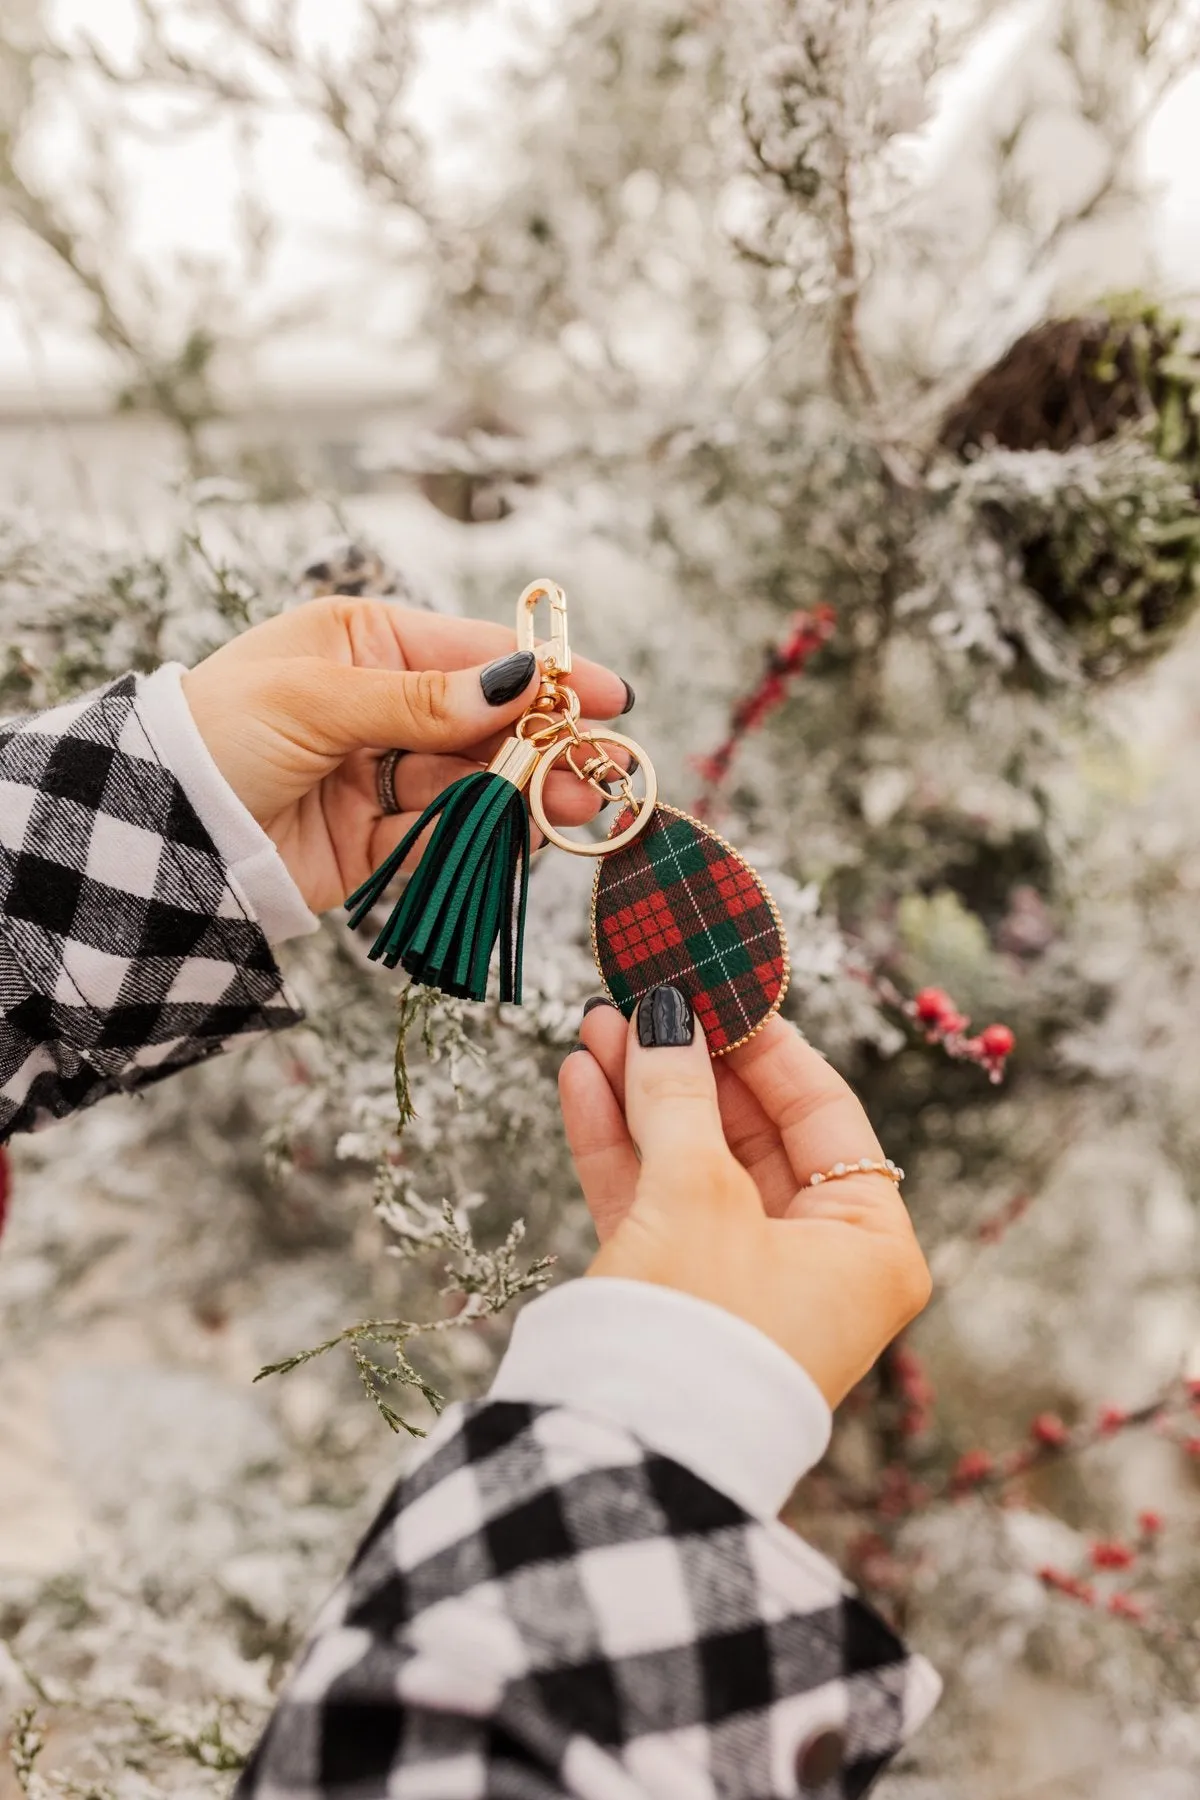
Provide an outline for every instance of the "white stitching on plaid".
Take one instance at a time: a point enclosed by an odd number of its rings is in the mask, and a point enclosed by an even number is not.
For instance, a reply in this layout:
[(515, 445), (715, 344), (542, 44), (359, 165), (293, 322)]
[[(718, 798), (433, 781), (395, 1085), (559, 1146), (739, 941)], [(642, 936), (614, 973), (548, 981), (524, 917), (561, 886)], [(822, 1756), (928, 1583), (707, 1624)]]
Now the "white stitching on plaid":
[[(681, 884), (694, 911), (701, 931), (710, 931), (711, 927), (706, 926), (694, 896), (679, 865), (677, 847), (663, 836), (676, 871), (675, 880)], [(718, 968), (718, 977), (728, 988), (729, 995), (741, 1017), (743, 1026), (749, 1031), (753, 1022), (744, 1002), (732, 985), (732, 978), (725, 974), (723, 968)], [(607, 884), (607, 893), (615, 899), (623, 885), (636, 882), (643, 872), (637, 868), (631, 868), (623, 872), (616, 873)], [(779, 930), (773, 919), (772, 925), (744, 940), (739, 940), (748, 951), (753, 944), (770, 939)], [(699, 967), (693, 959), (693, 967), (699, 977)], [(718, 959), (725, 954), (718, 951)], [(706, 869), (712, 867), (706, 861)]]

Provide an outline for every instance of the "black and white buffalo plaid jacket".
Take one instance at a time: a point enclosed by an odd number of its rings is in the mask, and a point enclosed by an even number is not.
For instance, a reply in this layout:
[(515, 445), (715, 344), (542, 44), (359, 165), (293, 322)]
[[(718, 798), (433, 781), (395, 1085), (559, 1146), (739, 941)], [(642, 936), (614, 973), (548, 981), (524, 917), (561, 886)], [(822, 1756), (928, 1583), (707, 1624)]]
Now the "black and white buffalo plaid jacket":
[[(938, 1678), (774, 1515), (828, 1440), (828, 1410), (803, 1371), (753, 1328), (693, 1299), (635, 1282), (568, 1282), (525, 1308), (489, 1399), (451, 1409), (390, 1495), (316, 1624), (239, 1786), (239, 1800), (718, 1800), (861, 1796), (936, 1702)], [(275, 853), (219, 779), (187, 713), (176, 673), (167, 669), (0, 728), (0, 1137), (50, 1121), (116, 1091), (131, 1090), (295, 1017), (253, 892)], [(294, 898), (291, 929), (304, 929), (305, 908)]]

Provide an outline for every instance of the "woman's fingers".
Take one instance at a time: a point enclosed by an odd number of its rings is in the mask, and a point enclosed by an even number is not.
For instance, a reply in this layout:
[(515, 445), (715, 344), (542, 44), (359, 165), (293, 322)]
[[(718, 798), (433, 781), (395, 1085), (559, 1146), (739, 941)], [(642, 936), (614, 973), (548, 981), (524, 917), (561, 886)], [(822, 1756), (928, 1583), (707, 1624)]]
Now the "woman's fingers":
[(495, 726), (514, 723), (537, 691), (538, 675), (532, 655), (510, 659), (499, 671), (476, 667), (447, 672), (429, 669), (414, 672), (357, 667), (312, 656), (224, 663), (222, 650), (182, 676), (183, 690), (195, 722), (222, 774), (254, 817), (265, 826), (336, 770), (347, 756), (371, 747), (398, 746), (409, 750), (459, 753)]
[[(541, 670), (532, 651), (516, 651), (514, 632), (478, 621), (449, 619), (368, 599), (323, 599), (279, 615), (225, 645), (182, 676), (182, 688), (193, 718), (220, 772), (253, 816), (266, 828), (281, 834), (288, 814), (350, 758), (389, 747), (474, 760), (473, 746), (506, 736), (538, 692)], [(629, 689), (619, 676), (581, 659), (571, 679), (585, 713), (595, 718), (616, 717), (628, 704)], [(601, 796), (579, 784), (588, 806), (567, 798), (564, 823), (581, 822), (594, 814)], [(572, 787), (555, 783), (558, 793), (574, 794)]]
[(567, 1138), (576, 1172), (601, 1243), (605, 1242), (623, 1218), (633, 1201), (639, 1170), (638, 1159), (621, 1109), (601, 1065), (586, 1046), (567, 1055), (559, 1072), (559, 1091)]
[(802, 1180), (842, 1159), (879, 1158), (882, 1153), (862, 1105), (846, 1082), (821, 1055), (806, 1042), (792, 1026), (777, 1015), (747, 1044), (729, 1054), (729, 1063), (779, 1131), (797, 1178)]
[(579, 1037), (602, 1068), (618, 1104), (624, 1113), (624, 1092), (628, 1023), (617, 1007), (605, 999), (596, 998), (586, 1003), (580, 1027)]
[[(451, 670), (467, 668), (485, 659), (503, 656), (516, 648), (515, 631), (507, 627), (386, 604), (388, 621), (408, 668), (430, 667)], [(625, 710), (631, 691), (622, 678), (601, 665), (582, 657), (573, 656), (570, 684), (579, 697), (583, 711), (601, 719), (614, 719)]]
[[(489, 762), (502, 745), (512, 734), (511, 728), (495, 730), (474, 744), (463, 747), (462, 753), (482, 763)], [(628, 768), (631, 760), (629, 753), (617, 745), (604, 745), (602, 724), (593, 718), (581, 717), (577, 723), (577, 729), (580, 734), (594, 733), (598, 737), (615, 765), (622, 769)], [(569, 773), (565, 758), (556, 767)], [(582, 758), (577, 751), (577, 756), (582, 763)]]
[[(314, 600), (269, 619), (215, 653), (225, 659), (236, 655), (239, 661), (312, 656), (326, 661), (382, 671), (463, 670), (510, 654), (516, 647), (515, 631), (510, 627), (410, 608), (380, 599), (336, 596)], [(584, 710), (599, 718), (614, 719), (625, 709), (630, 691), (621, 677), (587, 658), (574, 657), (571, 680)]]
[(729, 1061), (779, 1132), (799, 1191), (787, 1211), (792, 1218), (834, 1217), (869, 1228), (889, 1229), (908, 1217), (895, 1184), (885, 1176), (867, 1173), (811, 1188), (811, 1175), (866, 1158), (877, 1162), (885, 1156), (861, 1104), (842, 1076), (787, 1023), (776, 1015), (750, 1043), (730, 1055)]
[[(646, 995), (625, 1034), (625, 1110), (630, 1136), (642, 1153), (633, 1206), (622, 1207), (632, 1169), (619, 1129), (621, 1106), (607, 1069), (620, 1027), (607, 1007), (595, 1007), (583, 1026), (598, 1050), (569, 1056), (563, 1078), (573, 1137), (600, 1172), (592, 1187), (607, 1196), (619, 1187), (623, 1200), (602, 1210), (607, 1235), (589, 1274), (660, 1283), (726, 1309), (769, 1336), (809, 1371), (833, 1406), (861, 1376), (896, 1330), (919, 1310), (928, 1294), (929, 1277), (902, 1205), (889, 1182), (865, 1175), (816, 1189), (813, 1209), (765, 1218), (761, 1190), (744, 1165), (758, 1169), (777, 1198), (794, 1192), (796, 1177), (781, 1165), (784, 1132), (800, 1158), (808, 1152), (796, 1132), (815, 1127), (818, 1152), (832, 1120), (837, 1160), (849, 1160), (849, 1145), (837, 1132), (851, 1132), (860, 1154), (874, 1146), (860, 1108), (845, 1109), (847, 1090), (787, 1026), (774, 1025), (760, 1034), (758, 1055), (739, 1055), (740, 1070), (713, 1064), (683, 994), (669, 986)], [(615, 1184), (607, 1174), (617, 1145), (625, 1159)], [(734, 1159), (728, 1139), (739, 1146), (744, 1162)]]
[[(399, 845), (428, 805), (452, 782), (468, 774), (480, 772), (478, 764), (461, 758), (413, 753), (400, 759), (396, 766), (393, 785), (400, 812), (380, 814), (377, 787), (377, 757), (374, 753), (346, 760), (341, 773), (349, 775), (363, 830), (361, 839), (356, 828), (343, 848), (343, 883), (351, 891)], [(572, 777), (553, 775), (546, 787), (547, 814), (554, 823), (567, 827), (587, 823), (599, 808), (595, 796)], [(416, 868), (436, 827), (430, 824), (404, 864), (408, 872)], [(543, 837), (531, 821), (530, 852), (542, 847)]]
[[(709, 1064), (702, 1091), (715, 1093), (722, 1141), (755, 1181), (766, 1213), (774, 1217), (827, 1214), (832, 1206), (842, 1213), (896, 1207), (896, 1190), (884, 1177), (873, 1176), (812, 1189), (806, 1186), (812, 1173), (826, 1171), (839, 1161), (879, 1160), (883, 1155), (859, 1101), (835, 1070), (784, 1021), (776, 1017), (743, 1049)], [(603, 1071), (616, 1104), (627, 1111), (634, 1139), (641, 1143), (635, 1118), (637, 1101), (626, 1093), (636, 1037), (615, 1007), (597, 1003), (584, 1018), (580, 1036)], [(666, 1057), (654, 1065), (667, 1074), (674, 1060)]]
[(433, 668), (399, 671), (331, 664), (316, 658), (294, 658), (257, 665), (259, 702), (311, 753), (337, 758), (368, 745), (398, 746), (411, 751), (460, 752), (493, 729), (514, 723), (536, 694), (539, 677), (533, 654), (517, 654), (449, 672)]
[[(777, 1130), (724, 1057), (712, 1063), (723, 1130), (729, 1149), (756, 1182), (766, 1213), (782, 1217), (795, 1197), (796, 1182)], [(628, 1032), (626, 1021), (614, 1005), (599, 1001), (589, 1006), (581, 1027), (581, 1038), (602, 1067), (618, 1104), (624, 1108), (626, 1051)]]
[[(479, 763), (466, 757), (413, 752), (402, 756), (393, 764), (392, 789), (399, 812), (384, 817), (394, 817), (403, 814), (419, 814), (453, 782), (480, 772)], [(365, 797), (378, 801), (378, 758), (368, 753), (355, 769), (356, 784)]]
[(729, 1157), (717, 1100), (716, 1084), (704, 1036), (687, 997), (678, 987), (664, 984), (642, 997), (627, 1030), (625, 1077), (625, 1113), (631, 1135), (641, 1154), (646, 1179), (672, 1190), (679, 1172), (694, 1166), (697, 1160)]
[[(480, 771), (480, 762), (466, 758), (413, 752), (400, 758), (395, 766), (393, 784), (396, 801), (404, 813), (420, 813), (453, 782)], [(554, 823), (567, 826), (587, 823), (598, 812), (601, 802), (595, 791), (568, 774), (553, 771), (547, 781), (545, 797), (548, 815)], [(357, 773), (360, 789), (370, 797), (376, 797), (377, 759), (371, 756)]]
[(724, 1057), (713, 1064), (723, 1125), (730, 1150), (755, 1181), (766, 1212), (773, 1217), (783, 1217), (795, 1198), (796, 1180), (778, 1131), (755, 1096)]

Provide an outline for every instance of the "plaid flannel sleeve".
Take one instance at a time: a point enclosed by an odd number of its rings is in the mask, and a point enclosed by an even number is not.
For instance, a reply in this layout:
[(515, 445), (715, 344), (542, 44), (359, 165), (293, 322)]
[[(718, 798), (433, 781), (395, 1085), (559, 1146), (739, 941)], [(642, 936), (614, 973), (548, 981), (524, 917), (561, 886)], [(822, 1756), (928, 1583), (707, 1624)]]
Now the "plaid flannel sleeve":
[(780, 1524), (756, 1519), (696, 1474), (596, 1415), (516, 1401), (484, 1401), (448, 1412), (417, 1469), (393, 1492), (319, 1621), (237, 1790), (236, 1800), (562, 1800), (771, 1800), (784, 1796), (839, 1800), (862, 1795), (937, 1699), (938, 1677), (844, 1586), (832, 1566)]
[(130, 675), (68, 704), (0, 726), (0, 1139), (88, 1105), (109, 1092), (131, 1090), (221, 1050), (234, 1039), (293, 1023), (298, 1018), (262, 930), (171, 769), (163, 764), (139, 714), (137, 677)]

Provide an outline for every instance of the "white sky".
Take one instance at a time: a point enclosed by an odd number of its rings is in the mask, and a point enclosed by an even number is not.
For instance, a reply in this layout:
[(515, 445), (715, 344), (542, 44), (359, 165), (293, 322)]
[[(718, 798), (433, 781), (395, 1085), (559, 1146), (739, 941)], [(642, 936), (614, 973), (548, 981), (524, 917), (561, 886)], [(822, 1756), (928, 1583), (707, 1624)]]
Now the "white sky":
[[(263, 130), (254, 154), (262, 194), (282, 229), (266, 283), (246, 301), (260, 315), (307, 295), (322, 316), (320, 326), (285, 335), (255, 375), (271, 386), (358, 390), (378, 385), (382, 365), (403, 386), (406, 368), (394, 345), (401, 334), (394, 284), (387, 294), (388, 317), (373, 296), (370, 265), (354, 227), (363, 217), (353, 183), (321, 149), (315, 133), (301, 118), (281, 112)], [(157, 260), (179, 255), (228, 266), (238, 186), (230, 128), (224, 125), (172, 144), (131, 142), (124, 150), (135, 200), (130, 247)], [(40, 285), (19, 264), (0, 272), (0, 393), (29, 400), (45, 394), (101, 393), (106, 374), (81, 324), (48, 317)], [(1147, 142), (1148, 173), (1158, 192), (1150, 235), (1168, 290), (1200, 289), (1200, 76), (1185, 81), (1161, 110)], [(486, 110), (489, 71), (514, 43), (507, 11), (520, 0), (497, 0), (493, 22), (464, 30), (450, 19), (430, 20), (426, 67), (417, 98), (421, 124), (441, 133), (448, 147), (462, 140), (461, 122)], [(1002, 13), (953, 83), (929, 140), (932, 163), (957, 155), (1001, 70), (1005, 79), (1022, 64), (1022, 45), (1045, 0), (1020, 0)], [(133, 0), (48, 0), (63, 27), (81, 24), (115, 56), (130, 42)], [(313, 38), (335, 43), (353, 16), (358, 0), (305, 0), (305, 23)], [(66, 169), (81, 150), (77, 120), (58, 119), (42, 148), (46, 160)]]

